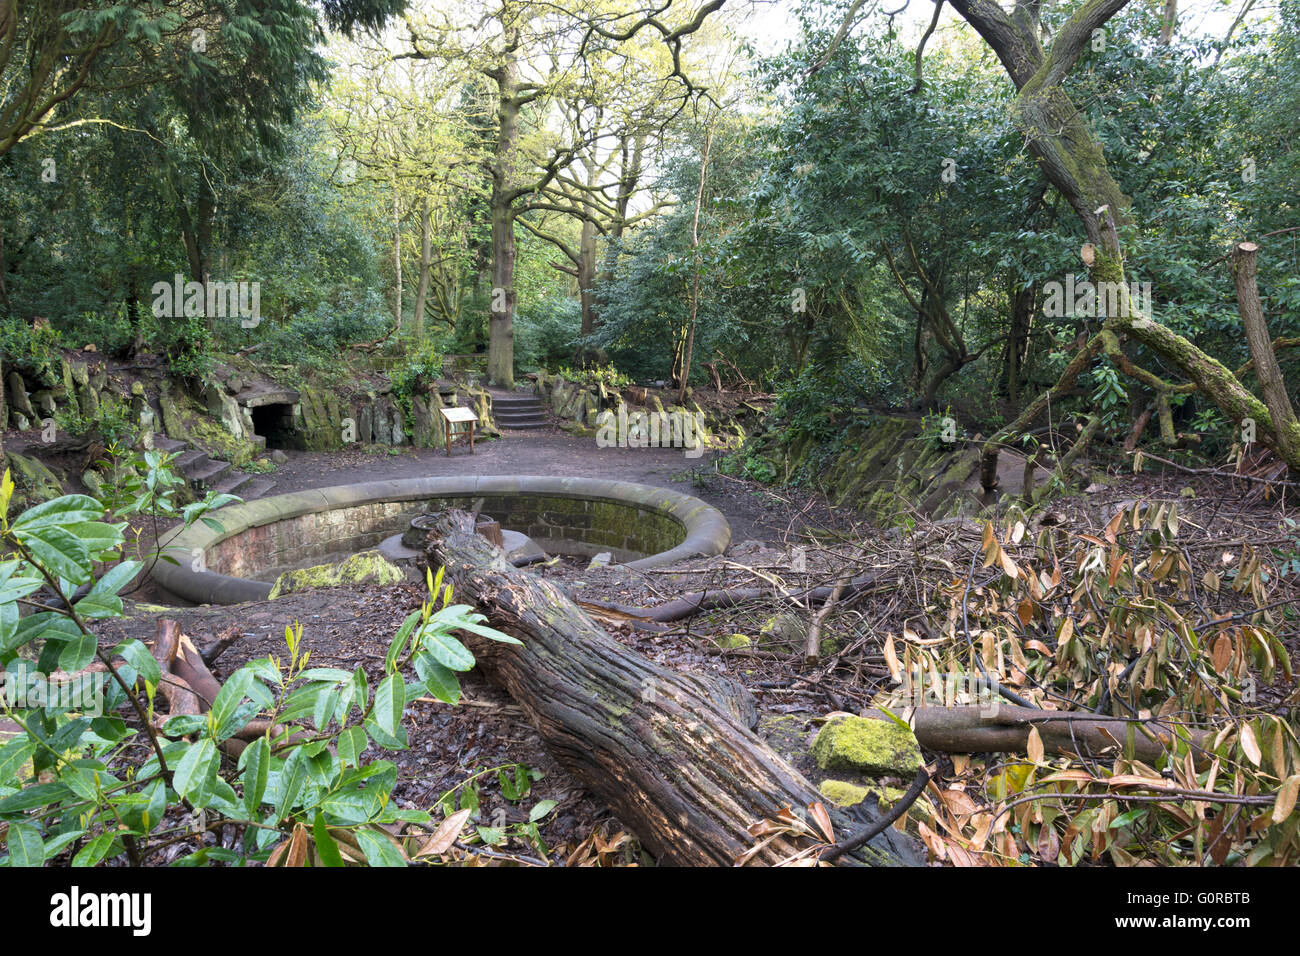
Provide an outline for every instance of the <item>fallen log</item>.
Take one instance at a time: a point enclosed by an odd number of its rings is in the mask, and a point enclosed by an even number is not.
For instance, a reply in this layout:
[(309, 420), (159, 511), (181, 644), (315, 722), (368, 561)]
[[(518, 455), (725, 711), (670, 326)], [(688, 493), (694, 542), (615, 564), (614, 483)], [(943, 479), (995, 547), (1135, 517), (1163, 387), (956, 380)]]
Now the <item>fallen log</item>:
[[(746, 829), (757, 821), (776, 818), (784, 808), (798, 812), (821, 800), (815, 788), (748, 728), (753, 701), (738, 684), (661, 668), (607, 635), (555, 586), (509, 564), (501, 552), (475, 533), (470, 515), (453, 510), (439, 515), (430, 538), (429, 557), (444, 567), (458, 594), (477, 604), (495, 626), (522, 639), (522, 647), (464, 636), (486, 677), (504, 688), (524, 711), (550, 753), (586, 788), (605, 802), (664, 865), (731, 865), (757, 842)], [(843, 856), (839, 863), (864, 865), (920, 865), (925, 857), (911, 837), (889, 830)], [(863, 811), (864, 820), (854, 820), (838, 809), (828, 808), (837, 839), (879, 818), (878, 810)], [(778, 838), (752, 856), (753, 863), (774, 864), (792, 856), (797, 848)]]
[(1026, 752), (1030, 728), (1037, 728), (1045, 752), (1057, 754), (1081, 754), (1102, 757), (1118, 756), (1126, 745), (1132, 727), (1133, 757), (1151, 765), (1170, 751), (1179, 732), (1189, 736), (1193, 744), (1194, 759), (1199, 763), (1198, 749), (1206, 743), (1207, 732), (1186, 729), (1158, 719), (1132, 720), (1116, 717), (1032, 709), (998, 703), (987, 707), (919, 707), (913, 713), (913, 727), (918, 743), (927, 750), (952, 753)]
[(185, 681), (197, 695), (202, 704), (202, 712), (209, 710), (221, 688), (221, 684), (213, 675), (206, 665), (199, 651), (189, 637), (182, 634), (178, 646), (176, 655), (172, 662), (172, 673)]
[(880, 576), (874, 573), (867, 573), (838, 584), (796, 590), (783, 595), (771, 588), (733, 588), (694, 592), (653, 607), (638, 607), (583, 598), (579, 603), (585, 606), (614, 612), (625, 617), (660, 623), (670, 623), (682, 620), (702, 611), (732, 608), (751, 601), (762, 600), (776, 600), (801, 606), (805, 602), (810, 605), (826, 602), (839, 589), (836, 600), (845, 600), (881, 582)]
[(225, 628), (210, 642), (204, 644), (200, 649), (200, 653), (205, 665), (211, 668), (225, 651), (233, 644), (243, 639), (244, 635), (238, 625), (230, 625)]

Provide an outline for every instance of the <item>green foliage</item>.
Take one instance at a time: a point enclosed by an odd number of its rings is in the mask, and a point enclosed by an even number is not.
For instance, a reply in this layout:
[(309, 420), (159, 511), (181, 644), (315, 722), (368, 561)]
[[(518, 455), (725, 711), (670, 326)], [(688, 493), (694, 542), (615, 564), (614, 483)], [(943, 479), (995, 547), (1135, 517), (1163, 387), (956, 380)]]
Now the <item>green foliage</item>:
[(568, 382), (591, 388), (602, 384), (611, 391), (617, 391), (634, 383), (633, 379), (611, 365), (575, 369), (563, 364), (554, 372)]
[(566, 296), (549, 296), (520, 310), (515, 320), (514, 343), (516, 367), (523, 371), (534, 371), (544, 368), (553, 368), (558, 364), (570, 361), (577, 346), (581, 327), (581, 307), (579, 302)]
[[(382, 679), (373, 684), (365, 671), (309, 667), (299, 627), (286, 628), (287, 659), (269, 657), (251, 662), (230, 675), (206, 714), (173, 716), (159, 732), (150, 718), (162, 671), (143, 643), (132, 639), (102, 652), (86, 622), (123, 615), (120, 592), (141, 570), (141, 562), (123, 559), (125, 522), (107, 521), (105, 504), (82, 495), (65, 496), (30, 509), (10, 522), (7, 514), (13, 487), (6, 472), (0, 486), (0, 543), (7, 553), (0, 562), (0, 663), (11, 673), (36, 661), (27, 691), (4, 703), (4, 716), (24, 729), (0, 745), (0, 816), (9, 838), (0, 865), (30, 866), (70, 857), (73, 865), (96, 865), (106, 861), (153, 862), (155, 853), (193, 832), (193, 819), (177, 810), (203, 811), (210, 827), (233, 827), (239, 838), (233, 847), (202, 847), (179, 857), (174, 865), (271, 863), (344, 866), (344, 858), (369, 865), (404, 866), (420, 848), (394, 843), (380, 827), (397, 823), (429, 824), (430, 813), (397, 809), (390, 798), (398, 771), (388, 760), (365, 761), (361, 754), (372, 743), (386, 750), (406, 747), (403, 709), (414, 696), (429, 694), (453, 704), (460, 698), (458, 674), (472, 668), (475, 659), (455, 635), (460, 630), (498, 641), (519, 642), (489, 628), (469, 606), (451, 604), (451, 587), (430, 576), (428, 600), (402, 624), (386, 656)], [(59, 694), (42, 674), (81, 671), (97, 659), (107, 665), (115, 656), (120, 662), (107, 681), (92, 676), (82, 697)], [(149, 477), (122, 513), (164, 506), (171, 490), (154, 481), (164, 462), (154, 457)], [(260, 713), (273, 728), (248, 742), (233, 762), (225, 745)], [(20, 618), (17, 608), (42, 589), (41, 609)], [(509, 778), (516, 798), (526, 793), (527, 773)], [(307, 721), (315, 732), (293, 734), (290, 721)], [(184, 518), (211, 520), (194, 508)], [(534, 822), (550, 810), (534, 806)]]
[(22, 372), (39, 376), (44, 373), (57, 358), (57, 351), (62, 343), (59, 331), (46, 325), (29, 323), (16, 318), (0, 319), (0, 354), (7, 367), (15, 368)]

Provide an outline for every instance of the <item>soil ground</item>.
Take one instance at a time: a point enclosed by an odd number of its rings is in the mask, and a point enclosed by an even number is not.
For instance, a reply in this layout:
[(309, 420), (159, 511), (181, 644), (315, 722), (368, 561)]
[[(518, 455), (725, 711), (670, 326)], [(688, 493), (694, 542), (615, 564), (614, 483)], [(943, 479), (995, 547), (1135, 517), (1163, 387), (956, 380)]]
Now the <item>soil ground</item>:
[[(503, 439), (478, 444), (474, 455), (457, 445), (450, 456), (439, 450), (352, 449), (335, 453), (292, 452), (275, 474), (278, 492), (388, 478), (458, 474), (578, 475), (635, 481), (697, 495), (720, 509), (732, 524), (732, 545), (726, 556), (640, 573), (617, 567), (590, 569), (582, 562), (566, 561), (533, 570), (554, 578), (573, 596), (647, 607), (689, 592), (729, 586), (738, 573), (775, 574), (791, 582), (789, 545), (810, 529), (847, 531), (856, 521), (848, 509), (831, 509), (814, 494), (768, 489), (716, 473), (710, 456), (687, 460), (679, 450), (597, 448), (594, 441), (549, 431), (507, 432)], [(524, 801), (507, 802), (493, 772), (477, 778), (482, 822), (522, 822), (538, 799), (559, 801), (539, 829), (557, 863), (594, 832), (617, 834), (622, 826), (548, 755), (520, 709), (503, 693), (472, 672), (463, 678), (464, 699), (455, 707), (429, 700), (414, 701), (408, 709), (409, 749), (396, 753), (371, 750), (369, 758), (394, 760), (400, 771), (395, 797), (409, 808), (431, 809), (443, 795), (485, 769), (526, 764), (539, 778)], [(749, 687), (765, 715), (796, 715), (795, 738), (813, 733), (816, 719), (831, 711), (864, 709), (889, 673), (875, 653), (858, 657), (855, 666), (817, 674), (799, 670), (797, 641), (786, 646), (759, 638), (760, 627), (772, 621), (773, 607), (760, 605), (693, 618), (674, 628), (651, 629), (592, 608), (591, 613), (617, 639), (666, 668), (725, 673)], [(365, 670), (377, 680), (389, 641), (404, 617), (421, 602), (422, 588), (401, 584), (395, 587), (347, 587), (286, 595), (278, 600), (231, 607), (162, 608), (141, 605), (129, 619), (100, 624), (102, 643), (113, 644), (127, 636), (151, 639), (159, 616), (172, 616), (200, 643), (235, 621), (246, 637), (228, 650), (217, 666), (219, 680), (254, 657), (285, 656), (284, 629), (299, 622), (313, 665)], [(1260, 522), (1276, 524), (1275, 507), (1251, 494), (1228, 494), (1217, 479), (1126, 474), (1116, 484), (1055, 502), (1051, 521), (1088, 523), (1111, 513), (1127, 499), (1150, 496), (1180, 501), (1190, 521), (1208, 535), (1231, 537)], [(882, 626), (895, 600), (887, 588), (849, 615), (860, 622), (842, 636), (851, 650)], [(740, 631), (756, 638), (754, 647), (721, 651), (710, 638)], [(530, 858), (537, 851), (516, 837), (501, 850)], [(644, 862), (631, 840), (617, 857), (619, 862)], [(833, 573), (812, 548), (808, 571), (824, 575)], [(971, 538), (966, 549), (977, 546), (979, 530), (966, 525), (951, 532)], [(882, 534), (858, 526), (857, 535)], [(144, 590), (134, 597), (157, 601)]]

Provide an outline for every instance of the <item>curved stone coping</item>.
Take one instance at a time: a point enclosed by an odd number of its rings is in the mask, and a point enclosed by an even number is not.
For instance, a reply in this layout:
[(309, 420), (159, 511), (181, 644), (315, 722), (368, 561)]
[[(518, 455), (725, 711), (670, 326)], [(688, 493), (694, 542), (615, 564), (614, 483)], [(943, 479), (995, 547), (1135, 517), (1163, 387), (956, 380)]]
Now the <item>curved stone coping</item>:
[[(321, 513), (367, 505), (452, 497), (499, 498), (535, 496), (608, 502), (644, 511), (679, 524), (685, 536), (676, 546), (626, 563), (629, 568), (648, 568), (723, 552), (730, 540), (730, 526), (720, 511), (692, 496), (636, 483), (601, 479), (540, 476), (454, 476), (388, 480), (300, 491), (229, 506), (212, 513), (224, 527), (219, 532), (199, 522), (167, 541), (166, 550), (179, 562), (159, 561), (152, 572), (159, 584), (177, 596), (196, 603), (231, 604), (268, 599), (272, 584), (210, 571), (193, 570), (192, 556), (202, 552), (209, 561), (216, 545), (261, 527), (314, 513)], [(491, 505), (486, 502), (483, 510), (490, 513)]]

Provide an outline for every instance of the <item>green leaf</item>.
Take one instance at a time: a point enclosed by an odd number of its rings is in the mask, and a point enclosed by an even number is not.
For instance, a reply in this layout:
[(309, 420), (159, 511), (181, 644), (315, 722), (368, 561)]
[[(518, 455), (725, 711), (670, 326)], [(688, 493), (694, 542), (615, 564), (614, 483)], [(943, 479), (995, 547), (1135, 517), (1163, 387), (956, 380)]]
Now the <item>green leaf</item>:
[(67, 495), (39, 504), (25, 511), (11, 526), (14, 531), (26, 530), (59, 525), (66, 525), (95, 520), (104, 516), (106, 509), (102, 504), (94, 499), (83, 495)]
[(77, 584), (86, 584), (92, 579), (90, 553), (77, 537), (65, 529), (57, 526), (49, 526), (15, 533), (15, 537), (28, 549), (36, 560), (48, 571)]
[(455, 638), (449, 634), (439, 630), (430, 625), (425, 628), (424, 645), (427, 650), (439, 663), (453, 671), (467, 671), (473, 668), (475, 660), (472, 654)]
[(122, 616), (123, 612), (122, 599), (114, 595), (88, 595), (79, 601), (75, 602), (74, 607), (79, 616), (88, 620), (114, 618)]
[(87, 596), (97, 596), (116, 595), (124, 587), (132, 581), (143, 566), (143, 562), (136, 560), (123, 560), (103, 574), (96, 582)]
[(45, 859), (44, 843), (39, 828), (33, 824), (25, 822), (16, 822), (9, 825), (8, 834), (8, 843), (11, 867), (34, 867), (43, 866)]
[(232, 719), (239, 710), (239, 706), (247, 695), (250, 687), (254, 682), (254, 675), (249, 671), (242, 668), (229, 677), (222, 686), (211, 706), (210, 713), (218, 738), (223, 739), (241, 728), (228, 725), (233, 723)]
[(338, 668), (321, 667), (304, 670), (299, 676), (303, 679), (310, 682), (324, 682), (339, 683), (353, 678), (353, 673)]
[(93, 867), (103, 860), (112, 847), (116, 834), (112, 832), (106, 832), (97, 836), (84, 846), (74, 857), (71, 865), (75, 867)]
[(376, 689), (373, 713), (375, 721), (381, 729), (390, 735), (396, 736), (401, 723), (402, 714), (406, 703), (405, 696), (405, 685), (400, 675), (392, 673), (382, 681)]
[(206, 803), (212, 791), (212, 787), (219, 761), (216, 745), (210, 738), (204, 738), (189, 747), (182, 759), (176, 767), (173, 778), (173, 785), (178, 794), (189, 799), (194, 804), (201, 805)]
[(302, 748), (298, 748), (291, 753), (279, 774), (278, 781), (278, 796), (275, 808), (275, 820), (283, 819), (296, 804), (307, 774)]
[(421, 652), (414, 660), (415, 669), (428, 692), (438, 700), (454, 705), (458, 703), (461, 693), (461, 688), (456, 673), (444, 666), (426, 652)]
[(18, 772), (32, 756), (36, 749), (36, 744), (24, 734), (9, 742), (0, 748), (0, 786), (8, 785), (16, 776)]
[(45, 842), (44, 847), (45, 860), (48, 861), (58, 855), (68, 845), (82, 838), (87, 832), (83, 829), (76, 829), (63, 833)]
[(529, 821), (535, 823), (547, 816), (554, 808), (559, 801), (549, 799), (540, 801), (533, 807), (529, 814)]
[(346, 764), (355, 767), (360, 766), (360, 758), (368, 744), (368, 739), (363, 729), (358, 726), (353, 726), (346, 729), (339, 734), (336, 741), (336, 748), (340, 759)]
[(404, 650), (417, 623), (421, 620), (422, 612), (418, 610), (410, 613), (403, 622), (394, 638), (386, 655), (384, 665), (385, 672), (390, 673), (395, 669), (396, 664)]
[(64, 525), (65, 530), (77, 537), (90, 553), (95, 554), (116, 550), (123, 543), (122, 527), (96, 521), (88, 521)]
[(119, 655), (134, 669), (141, 679), (156, 687), (161, 681), (161, 671), (157, 661), (148, 648), (140, 640), (130, 639), (121, 643), (115, 649), (115, 653)]
[(313, 834), (317, 851), (324, 866), (329, 867), (343, 867), (344, 863), (336, 842), (329, 833), (322, 813), (317, 810), (313, 823)]
[(208, 719), (206, 715), (179, 715), (168, 718), (163, 727), (163, 733), (167, 736), (175, 738), (186, 736), (197, 733), (207, 728), (208, 724)]
[(0, 800), (0, 814), (23, 812), (39, 807), (52, 805), (73, 795), (72, 791), (65, 785), (57, 783), (48, 783), (27, 787)]
[(243, 792), (243, 804), (250, 817), (256, 817), (267, 788), (271, 758), (270, 745), (265, 737), (261, 737), (248, 746), (244, 751)]
[(368, 828), (362, 828), (355, 831), (356, 838), (363, 851), (370, 866), (375, 867), (406, 867), (407, 860), (387, 836)]
[(60, 667), (65, 671), (72, 673), (82, 670), (94, 660), (97, 647), (97, 641), (96, 636), (79, 632), (76, 636), (68, 640), (61, 653), (59, 659)]

